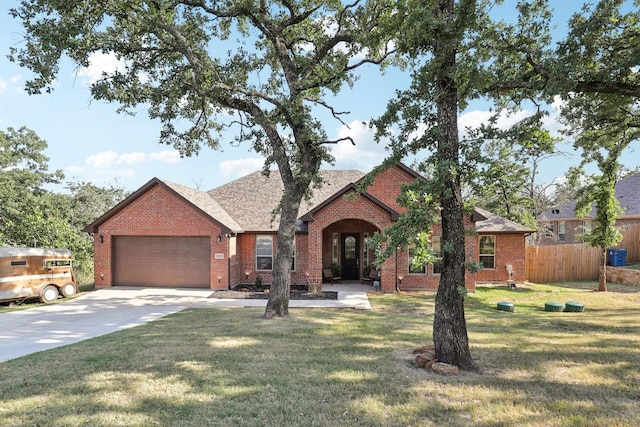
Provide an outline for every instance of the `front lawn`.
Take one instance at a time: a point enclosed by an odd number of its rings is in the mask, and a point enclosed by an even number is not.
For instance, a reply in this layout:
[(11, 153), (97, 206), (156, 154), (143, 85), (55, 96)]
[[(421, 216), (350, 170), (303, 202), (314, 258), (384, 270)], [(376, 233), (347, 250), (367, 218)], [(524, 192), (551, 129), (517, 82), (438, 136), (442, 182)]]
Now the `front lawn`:
[[(640, 289), (611, 284), (607, 293), (594, 292), (595, 282), (555, 286), (531, 285), (512, 290), (501, 287), (481, 287), (467, 298), (467, 320), (472, 352), (482, 372), (445, 377), (412, 368), (412, 349), (430, 342), (435, 294), (370, 295), (373, 311), (292, 309), (290, 318), (268, 321), (260, 319), (264, 309), (190, 309), (145, 325), (65, 347), (46, 351), (0, 364), (0, 425), (31, 426), (120, 426), (481, 426), (638, 426), (640, 422)], [(543, 310), (546, 301), (585, 303), (585, 313), (550, 313)], [(495, 310), (498, 301), (509, 301), (515, 304), (515, 313)]]

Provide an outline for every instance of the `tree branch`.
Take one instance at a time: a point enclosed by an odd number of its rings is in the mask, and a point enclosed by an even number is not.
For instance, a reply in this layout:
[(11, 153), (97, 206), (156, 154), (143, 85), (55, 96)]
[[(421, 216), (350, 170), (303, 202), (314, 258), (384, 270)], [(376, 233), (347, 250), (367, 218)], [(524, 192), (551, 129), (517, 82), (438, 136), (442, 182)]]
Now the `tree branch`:
[(345, 137), (334, 140), (326, 140), (320, 143), (325, 144), (336, 144), (342, 141), (350, 141), (354, 146), (356, 145), (354, 140), (350, 137)]

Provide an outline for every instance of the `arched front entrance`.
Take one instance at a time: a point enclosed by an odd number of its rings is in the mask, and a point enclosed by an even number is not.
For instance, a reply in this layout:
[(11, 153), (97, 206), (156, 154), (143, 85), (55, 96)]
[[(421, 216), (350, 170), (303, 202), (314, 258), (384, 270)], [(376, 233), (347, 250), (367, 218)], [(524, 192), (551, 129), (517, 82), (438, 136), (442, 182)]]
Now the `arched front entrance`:
[(342, 281), (359, 281), (365, 269), (373, 263), (375, 254), (368, 241), (378, 229), (376, 226), (366, 221), (355, 219), (345, 219), (331, 224), (323, 230), (322, 247), (322, 262), (324, 268), (330, 268), (339, 269)]

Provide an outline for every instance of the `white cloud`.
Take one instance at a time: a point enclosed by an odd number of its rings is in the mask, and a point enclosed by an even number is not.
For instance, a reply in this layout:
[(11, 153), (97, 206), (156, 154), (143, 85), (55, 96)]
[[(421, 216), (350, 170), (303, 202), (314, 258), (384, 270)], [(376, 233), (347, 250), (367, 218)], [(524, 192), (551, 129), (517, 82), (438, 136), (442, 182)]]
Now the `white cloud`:
[[(474, 110), (460, 114), (459, 121), (459, 128), (464, 137), (467, 128), (476, 129), (483, 123), (487, 123), (494, 113), (490, 111)], [(560, 113), (563, 103), (559, 97), (556, 97), (553, 102), (549, 111), (549, 115), (543, 117), (542, 122), (543, 127), (552, 133), (550, 134), (555, 137), (560, 137), (560, 132), (563, 127), (560, 121)], [(498, 118), (496, 123), (499, 129), (505, 130), (527, 117), (533, 114), (530, 110), (520, 110), (512, 114), (501, 113)]]
[(225, 178), (234, 178), (241, 177), (262, 169), (264, 162), (264, 158), (246, 158), (244, 159), (227, 160), (220, 162), (219, 167), (222, 173)]
[[(487, 111), (473, 110), (462, 114), (459, 118), (459, 129), (464, 133), (466, 128), (476, 129), (477, 128), (484, 123), (488, 123), (490, 119), (495, 113), (491, 111)], [(532, 113), (526, 110), (520, 110), (516, 112), (509, 114), (503, 112), (499, 116), (496, 123), (499, 129), (505, 130), (527, 117), (532, 115)]]
[(180, 153), (176, 150), (165, 150), (149, 154), (149, 159), (153, 161), (158, 161), (164, 163), (174, 164), (179, 163), (180, 159)]
[(109, 168), (117, 164), (118, 157), (119, 157), (118, 153), (111, 151), (107, 151), (92, 155), (86, 158), (85, 163), (87, 166), (97, 169), (104, 169)]
[(90, 84), (93, 84), (102, 78), (104, 74), (112, 74), (116, 71), (124, 71), (126, 67), (124, 61), (117, 59), (114, 53), (107, 53), (97, 52), (90, 55), (89, 61), (90, 65), (79, 70), (78, 75), (82, 77), (86, 77)]
[(142, 163), (148, 161), (150, 156), (142, 152), (133, 152), (131, 153), (125, 153), (118, 156), (116, 160), (117, 164), (123, 164), (132, 165)]
[(353, 121), (347, 126), (341, 126), (338, 131), (338, 138), (342, 138), (351, 137), (356, 145), (347, 140), (338, 143), (329, 147), (330, 152), (335, 158), (335, 167), (338, 169), (355, 169), (367, 172), (382, 162), (386, 155), (385, 150), (385, 145), (376, 143), (374, 139), (374, 131), (368, 127), (367, 122), (357, 121)]

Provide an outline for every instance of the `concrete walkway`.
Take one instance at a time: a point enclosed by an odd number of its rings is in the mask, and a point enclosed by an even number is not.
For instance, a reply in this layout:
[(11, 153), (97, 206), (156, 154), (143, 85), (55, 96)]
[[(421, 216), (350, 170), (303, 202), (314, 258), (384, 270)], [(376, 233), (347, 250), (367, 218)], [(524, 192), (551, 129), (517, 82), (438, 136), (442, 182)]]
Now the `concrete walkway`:
[[(337, 300), (290, 300), (289, 305), (290, 308), (348, 308), (366, 310), (371, 310), (371, 306), (367, 296), (367, 292), (374, 292), (374, 288), (371, 286), (355, 284), (338, 284), (332, 285), (324, 283), (322, 291), (333, 291), (338, 293)], [(253, 307), (266, 307), (267, 300), (253, 299), (226, 299), (206, 298), (208, 299), (195, 301), (192, 307), (203, 308), (209, 307), (214, 308), (230, 308)]]
[[(188, 308), (224, 308), (265, 307), (267, 300), (233, 299), (223, 299), (209, 298), (212, 290), (113, 287), (98, 290), (58, 304), (45, 305), (34, 308), (0, 314), (0, 322), (3, 326), (0, 336), (0, 362), (49, 349), (78, 342), (152, 321)], [(290, 308), (346, 308), (370, 310), (371, 306), (365, 292), (373, 291), (373, 287), (361, 285), (325, 285), (323, 291), (338, 291), (338, 300), (290, 300)]]

